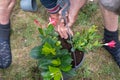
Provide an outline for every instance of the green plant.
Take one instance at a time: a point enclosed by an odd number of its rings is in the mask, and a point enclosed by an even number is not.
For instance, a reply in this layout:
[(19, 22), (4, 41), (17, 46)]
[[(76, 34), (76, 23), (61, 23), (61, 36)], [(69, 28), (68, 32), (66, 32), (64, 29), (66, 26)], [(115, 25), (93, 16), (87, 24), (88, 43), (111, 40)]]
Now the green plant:
[(87, 51), (96, 50), (94, 49), (102, 46), (102, 45), (100, 41), (99, 40), (100, 37), (97, 33), (97, 26), (94, 25), (88, 29), (85, 29), (79, 32), (76, 32), (76, 33), (73, 37), (72, 39), (74, 47), (74, 48), (84, 52), (89, 52)]
[(31, 52), (31, 56), (36, 59), (38, 59), (38, 65), (41, 70), (41, 74), (44, 80), (50, 80), (52, 79), (57, 80), (61, 80), (59, 79), (63, 78), (62, 72), (67, 73), (75, 73), (70, 71), (72, 71), (72, 64), (71, 66), (72, 59), (70, 54), (67, 49), (63, 49), (61, 45), (61, 43), (58, 39), (58, 35), (54, 30), (53, 26), (51, 25), (47, 26), (49, 27), (43, 29), (39, 28), (40, 36), (41, 40), (42, 38), (41, 44), (40, 46), (33, 48)]

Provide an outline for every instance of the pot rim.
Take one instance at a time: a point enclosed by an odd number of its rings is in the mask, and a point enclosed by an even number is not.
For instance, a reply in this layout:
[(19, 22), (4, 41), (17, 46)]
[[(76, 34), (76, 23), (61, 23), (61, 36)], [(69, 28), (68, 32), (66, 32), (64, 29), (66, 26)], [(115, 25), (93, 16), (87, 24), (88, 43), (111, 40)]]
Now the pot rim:
[(83, 61), (84, 63), (85, 56), (84, 52), (81, 53), (83, 53), (83, 57), (80, 63), (73, 68), (74, 69), (78, 69), (81, 65), (82, 67)]

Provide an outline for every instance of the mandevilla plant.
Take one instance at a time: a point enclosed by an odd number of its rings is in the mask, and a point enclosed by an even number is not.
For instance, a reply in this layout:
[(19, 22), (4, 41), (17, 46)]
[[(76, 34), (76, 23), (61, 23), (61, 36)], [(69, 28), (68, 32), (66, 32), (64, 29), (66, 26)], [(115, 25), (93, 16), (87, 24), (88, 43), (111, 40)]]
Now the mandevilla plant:
[(63, 49), (61, 45), (61, 43), (58, 39), (58, 34), (54, 31), (54, 27), (51, 25), (47, 26), (49, 27), (42, 29), (43, 28), (39, 28), (40, 36), (41, 40), (42, 38), (41, 45), (34, 48), (32, 50), (30, 54), (31, 56), (32, 57), (38, 60), (38, 65), (41, 70), (41, 74), (44, 80), (49, 80), (53, 79), (55, 80), (59, 80), (63, 79), (63, 77), (62, 72), (70, 74), (68, 73), (72, 73), (74, 75), (75, 72), (72, 69), (72, 64), (71, 66), (72, 59), (70, 54), (67, 49)]
[[(38, 63), (38, 67), (40, 68), (42, 77), (43, 77), (43, 80), (61, 80), (61, 79), (63, 80), (64, 76), (63, 78), (63, 73), (66, 74), (68, 74), (72, 76), (76, 76), (74, 75), (76, 74), (74, 69), (73, 68), (72, 64), (71, 64), (73, 60), (71, 56), (71, 52), (68, 50), (63, 48), (62, 44), (58, 37), (59, 36), (57, 32), (55, 31), (53, 26), (50, 23), (47, 28), (41, 29), (43, 28), (39, 28), (40, 36), (41, 40), (41, 44), (39, 46), (35, 47), (31, 50), (30, 56), (33, 58), (37, 59)], [(77, 32), (72, 38), (72, 42), (74, 50), (78, 50), (84, 52), (86, 51), (87, 52), (90, 50), (94, 49), (95, 47), (102, 46), (102, 44), (96, 39), (100, 37), (98, 36), (100, 35), (96, 34), (97, 29), (96, 26), (92, 26), (90, 29), (81, 31), (81, 33)], [(70, 42), (68, 39), (68, 44), (70, 44)]]

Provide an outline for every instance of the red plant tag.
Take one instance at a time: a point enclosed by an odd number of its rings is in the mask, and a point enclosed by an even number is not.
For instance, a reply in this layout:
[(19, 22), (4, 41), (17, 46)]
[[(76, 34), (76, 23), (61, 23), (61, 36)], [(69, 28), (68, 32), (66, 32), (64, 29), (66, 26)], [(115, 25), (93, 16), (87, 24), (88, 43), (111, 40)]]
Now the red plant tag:
[(109, 42), (104, 44), (106, 46), (111, 47), (109, 48), (114, 48), (116, 43), (113, 39), (112, 41)]
[(54, 18), (49, 17), (49, 24), (52, 24), (54, 26), (58, 25), (57, 24)]

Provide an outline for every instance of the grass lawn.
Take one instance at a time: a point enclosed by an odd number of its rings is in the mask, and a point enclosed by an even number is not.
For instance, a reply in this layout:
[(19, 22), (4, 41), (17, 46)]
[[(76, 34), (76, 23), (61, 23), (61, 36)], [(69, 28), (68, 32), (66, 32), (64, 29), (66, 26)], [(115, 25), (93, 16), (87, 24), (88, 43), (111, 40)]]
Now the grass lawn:
[[(45, 27), (48, 23), (47, 17), (48, 15), (42, 6), (39, 3), (39, 8), (37, 12), (33, 13), (29, 12), (25, 12), (20, 9), (19, 5), (19, 1), (17, 0), (18, 1), (11, 17), (12, 30), (11, 39), (11, 44), (13, 59), (12, 65), (7, 69), (3, 70), (0, 70), (0, 80), (38, 80), (37, 78), (35, 79), (32, 78), (32, 75), (36, 75), (36, 78), (38, 74), (33, 74), (32, 71), (33, 67), (36, 66), (36, 61), (29, 56), (29, 53), (31, 49), (35, 46), (37, 46), (40, 42), (38, 31), (38, 27), (40, 27), (34, 24), (34, 19), (36, 19), (41, 23), (42, 27)], [(102, 48), (100, 48), (95, 51), (88, 54), (86, 54), (84, 63), (83, 64), (79, 69), (77, 72), (78, 72), (77, 76), (70, 80), (120, 80), (120, 70), (114, 61), (109, 53)], [(99, 8), (96, 9), (96, 6), (92, 6), (90, 9), (86, 8), (91, 11), (89, 11), (85, 10), (82, 11), (85, 13), (86, 11), (90, 13), (86, 13), (86, 14), (80, 13), (76, 22), (74, 26), (73, 27), (73, 31), (79, 31), (83, 28), (88, 28), (93, 24), (98, 26), (99, 32), (102, 37), (103, 29), (104, 29), (102, 25), (103, 25), (102, 19)], [(96, 12), (92, 11), (95, 9), (95, 11)], [(88, 19), (89, 16), (89, 21)], [(89, 4), (88, 6), (90, 6)], [(93, 15), (90, 15), (91, 14)]]

